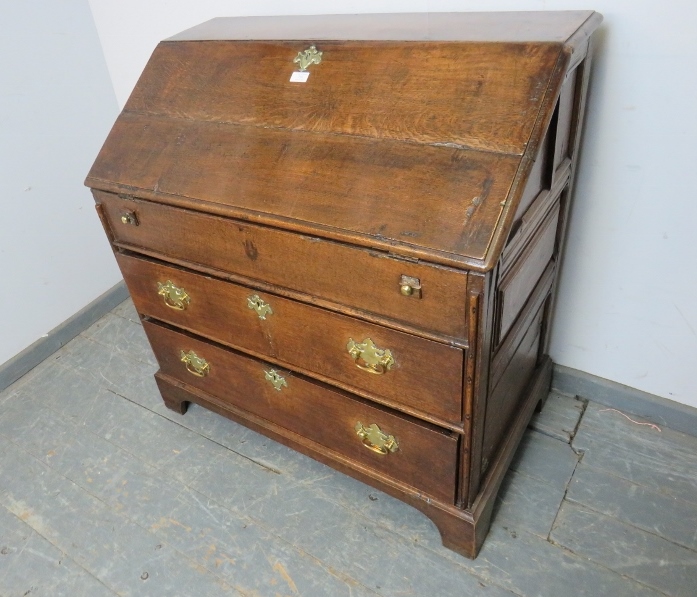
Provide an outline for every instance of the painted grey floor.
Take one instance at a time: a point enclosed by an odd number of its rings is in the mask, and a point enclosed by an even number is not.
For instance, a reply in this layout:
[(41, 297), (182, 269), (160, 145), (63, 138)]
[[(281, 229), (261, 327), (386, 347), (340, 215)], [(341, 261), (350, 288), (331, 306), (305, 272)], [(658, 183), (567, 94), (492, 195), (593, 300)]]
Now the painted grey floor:
[(118, 595), (155, 597), (260, 596), (527, 596), (697, 596), (697, 438), (666, 429), (659, 431), (635, 424), (597, 404), (552, 393), (545, 408), (532, 422), (503, 486), (492, 528), (479, 557), (472, 562), (442, 547), (437, 530), (427, 518), (406, 505), (195, 405), (182, 417), (164, 408), (152, 377), (157, 368), (132, 305), (128, 300), (0, 395), (0, 594), (4, 597), (94, 597)]

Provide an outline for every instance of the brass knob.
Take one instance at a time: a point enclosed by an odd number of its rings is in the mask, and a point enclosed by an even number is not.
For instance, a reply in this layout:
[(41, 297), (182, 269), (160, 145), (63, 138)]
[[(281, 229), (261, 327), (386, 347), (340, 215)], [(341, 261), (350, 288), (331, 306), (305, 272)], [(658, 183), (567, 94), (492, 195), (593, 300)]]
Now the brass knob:
[(184, 289), (176, 286), (169, 279), (164, 284), (158, 281), (158, 294), (162, 296), (165, 304), (169, 307), (175, 310), (185, 310), (190, 302), (190, 298)]
[(393, 453), (397, 451), (399, 447), (397, 440), (394, 436), (383, 433), (375, 422), (366, 428), (361, 422), (357, 422), (354, 428), (357, 434), (362, 440), (363, 445), (367, 448), (379, 454), (385, 455), (391, 452)]
[(374, 374), (382, 374), (391, 369), (395, 361), (389, 349), (379, 349), (370, 338), (365, 339), (362, 343), (355, 342), (351, 337), (346, 347), (348, 352), (353, 359), (357, 367), (367, 372)]
[(188, 372), (198, 377), (204, 377), (210, 373), (210, 365), (204, 358), (200, 357), (191, 349), (187, 354), (182, 350), (180, 354), (180, 359), (186, 366)]
[(128, 225), (138, 226), (139, 222), (135, 212), (127, 211), (122, 214), (120, 219), (123, 224)]
[(401, 274), (399, 282), (399, 286), (401, 295), (420, 299), (422, 295), (421, 279)]

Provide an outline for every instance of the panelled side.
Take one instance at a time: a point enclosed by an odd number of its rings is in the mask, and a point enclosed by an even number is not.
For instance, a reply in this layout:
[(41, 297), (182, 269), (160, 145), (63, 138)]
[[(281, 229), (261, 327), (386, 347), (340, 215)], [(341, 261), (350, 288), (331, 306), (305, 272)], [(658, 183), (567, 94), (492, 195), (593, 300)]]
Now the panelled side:
[(589, 61), (583, 48), (574, 55), (573, 65), (564, 76), (549, 125), (543, 136), (510, 233), (498, 264), (493, 317), (493, 345), (483, 439), (481, 474), (485, 473), (505, 438), (518, 409), (527, 394), (528, 385), (547, 351), (554, 296), (562, 246), (568, 218), (572, 176), (575, 168), (583, 105), (586, 93)]

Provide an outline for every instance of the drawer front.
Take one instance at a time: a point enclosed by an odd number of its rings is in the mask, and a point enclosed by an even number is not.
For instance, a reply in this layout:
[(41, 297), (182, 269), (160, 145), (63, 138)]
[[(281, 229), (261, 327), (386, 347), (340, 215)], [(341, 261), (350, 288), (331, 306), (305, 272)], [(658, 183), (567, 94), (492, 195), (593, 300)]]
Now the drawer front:
[[(145, 320), (144, 328), (153, 347), (163, 373), (316, 442), (332, 452), (337, 452), (359, 463), (405, 483), (446, 503), (454, 503), (458, 440), (452, 434), (411, 421), (395, 413), (352, 398), (347, 395), (279, 369), (273, 369), (268, 364)], [(207, 369), (199, 362), (184, 363), (181, 359), (182, 352), (191, 356), (192, 351), (207, 362)], [(363, 438), (357, 432), (358, 424), (363, 432)], [(385, 435), (378, 438), (378, 431)]]
[[(143, 248), (164, 257), (201, 265), (279, 286), (395, 320), (426, 330), (460, 339), (466, 338), (465, 314), (466, 274), (455, 270), (389, 258), (385, 254), (230, 219), (140, 200), (123, 199), (113, 194), (95, 191), (95, 197), (102, 207), (115, 241), (131, 247)], [(404, 296), (399, 290), (402, 275), (420, 280), (421, 295)]]
[[(140, 258), (117, 254), (117, 259), (137, 309), (141, 313), (262, 357), (281, 361), (304, 372), (337, 381), (364, 394), (449, 422), (461, 420), (461, 398), (463, 359), (462, 350), (274, 295)], [(351, 354), (348, 349), (349, 340), (362, 345), (369, 338), (379, 350), (389, 350), (394, 364), (375, 364), (372, 371), (356, 347)], [(167, 282), (186, 293), (186, 301), (177, 304), (177, 290), (167, 291)]]

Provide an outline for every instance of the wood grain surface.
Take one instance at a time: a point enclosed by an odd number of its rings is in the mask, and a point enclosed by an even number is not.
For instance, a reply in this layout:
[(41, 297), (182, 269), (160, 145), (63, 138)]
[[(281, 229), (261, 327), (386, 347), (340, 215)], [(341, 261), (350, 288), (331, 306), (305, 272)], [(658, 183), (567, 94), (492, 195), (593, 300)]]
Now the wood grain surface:
[(523, 154), (545, 92), (551, 71), (562, 47), (557, 43), (511, 43), (343, 42), (323, 41), (317, 48), (323, 52), (321, 64), (309, 66), (310, 75), (306, 83), (291, 83), (288, 78), (297, 68), (292, 59), (314, 42), (310, 40), (291, 42), (252, 41), (238, 44), (212, 41), (193, 43), (162, 43), (156, 49), (125, 108), (127, 112), (158, 114), (200, 121), (210, 121), (428, 143), (448, 143), (489, 151)]
[(446, 41), (501, 42), (553, 42), (570, 44), (575, 33), (582, 27), (592, 31), (600, 20), (600, 15), (591, 11), (507, 11), (503, 12), (443, 12), (299, 15), (236, 17), (218, 17), (174, 35), (165, 41), (248, 40), (337, 40)]
[[(195, 387), (322, 445), (331, 451), (337, 451), (388, 476), (400, 479), (424, 493), (447, 503), (454, 501), (458, 437), (437, 428), (427, 427), (362, 401), (358, 401), (328, 386), (319, 385), (287, 371), (277, 370), (286, 378), (287, 386), (278, 391), (265, 379), (265, 372), (273, 368), (267, 363), (249, 358), (196, 338), (144, 320), (143, 326), (156, 352), (162, 373)], [(399, 447), (395, 453), (379, 454), (365, 447), (353, 428), (358, 421), (368, 426), (374, 423), (385, 433), (397, 438)], [(193, 350), (210, 362), (210, 374), (202, 378), (189, 374), (179, 356), (181, 351)]]
[[(117, 243), (151, 250), (166, 258), (176, 258), (193, 265), (199, 264), (305, 293), (310, 303), (315, 296), (329, 299), (340, 305), (346, 305), (456, 337), (465, 337), (465, 303), (466, 273), (395, 259), (384, 254), (264, 227), (149, 202), (122, 199), (114, 195), (99, 194), (98, 199)], [(421, 299), (400, 295), (400, 275), (406, 275), (420, 279), (423, 290)], [(121, 222), (121, 214), (134, 210), (139, 220), (139, 226), (125, 225)]]
[(88, 178), (92, 187), (101, 188), (106, 181), (120, 185), (122, 191), (137, 195), (145, 191), (155, 193), (158, 200), (167, 203), (174, 196), (193, 198), (226, 208), (235, 215), (235, 210), (260, 214), (280, 227), (287, 219), (303, 223), (307, 232), (323, 226), (343, 235), (343, 240), (371, 247), (378, 241), (415, 247), (429, 253), (446, 253), (456, 265), (466, 257), (481, 259), (485, 255), (501, 206), (520, 161), (519, 157), (492, 153), (331, 134), (320, 134), (184, 119), (165, 118), (127, 112), (119, 117)]
[[(454, 423), (460, 421), (463, 351), (455, 348), (270, 294), (143, 259), (117, 254), (117, 259), (137, 308), (140, 313), (194, 332), (238, 349), (291, 367), (309, 375), (319, 375), (321, 379), (342, 385), (346, 388), (398, 408), (405, 406), (422, 417)], [(351, 338), (359, 343), (370, 337), (380, 349), (389, 349), (395, 360), (395, 366), (382, 375), (371, 374), (358, 368), (347, 351), (347, 343)], [(191, 300), (185, 310), (176, 310), (167, 306), (157, 292), (157, 283), (169, 281), (186, 290)], [(247, 299), (255, 294), (271, 306), (273, 312), (263, 320), (247, 305)]]

